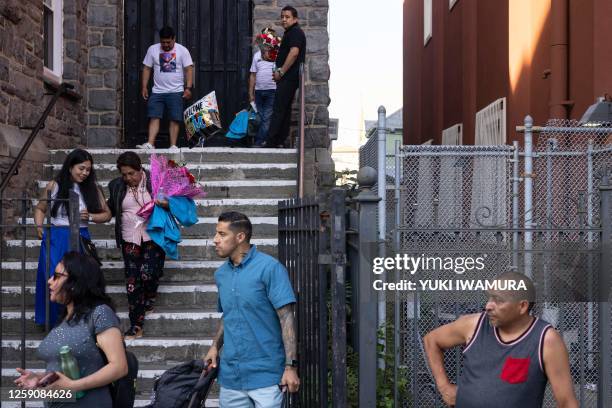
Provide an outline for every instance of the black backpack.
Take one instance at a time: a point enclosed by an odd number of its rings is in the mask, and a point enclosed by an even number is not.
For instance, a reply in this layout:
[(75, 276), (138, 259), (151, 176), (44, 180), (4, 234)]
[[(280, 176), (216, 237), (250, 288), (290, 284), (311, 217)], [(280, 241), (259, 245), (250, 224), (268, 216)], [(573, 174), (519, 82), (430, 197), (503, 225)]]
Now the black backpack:
[(204, 406), (205, 399), (217, 373), (217, 368), (212, 368), (205, 373), (206, 366), (203, 360), (197, 359), (171, 368), (165, 371), (160, 377), (155, 380), (153, 388), (153, 397), (151, 403), (147, 408), (176, 408), (199, 407)]
[[(136, 394), (136, 383), (138, 374), (139, 364), (137, 358), (132, 352), (125, 350), (128, 369), (128, 373), (123, 377), (109, 384), (109, 389), (113, 403), (113, 408), (133, 408)], [(90, 315), (87, 320), (90, 333), (96, 342), (95, 326)], [(98, 346), (98, 349), (105, 365), (108, 363), (105, 353)]]

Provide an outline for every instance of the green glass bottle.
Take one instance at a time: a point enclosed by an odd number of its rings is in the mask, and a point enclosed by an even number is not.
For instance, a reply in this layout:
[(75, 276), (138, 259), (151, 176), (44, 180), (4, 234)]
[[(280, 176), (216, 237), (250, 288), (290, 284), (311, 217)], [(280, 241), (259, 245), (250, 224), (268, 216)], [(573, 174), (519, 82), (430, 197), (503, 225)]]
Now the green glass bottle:
[[(76, 358), (71, 354), (71, 350), (69, 346), (62, 346), (59, 351), (60, 355), (61, 367), (61, 371), (68, 377), (73, 380), (76, 380), (80, 378), (80, 372)], [(76, 399), (82, 398), (86, 393), (83, 391), (79, 391), (75, 393)]]

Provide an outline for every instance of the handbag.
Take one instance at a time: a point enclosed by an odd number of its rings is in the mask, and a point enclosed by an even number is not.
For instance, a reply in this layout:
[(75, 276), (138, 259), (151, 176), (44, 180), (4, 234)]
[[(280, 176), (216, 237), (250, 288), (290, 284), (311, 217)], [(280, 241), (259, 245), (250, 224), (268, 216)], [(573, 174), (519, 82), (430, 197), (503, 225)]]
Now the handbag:
[(93, 242), (89, 239), (80, 235), (79, 234), (80, 245), (82, 252), (87, 255), (90, 256), (95, 259), (97, 263), (98, 263), (101, 267), (102, 263), (99, 256), (97, 252), (97, 249)]

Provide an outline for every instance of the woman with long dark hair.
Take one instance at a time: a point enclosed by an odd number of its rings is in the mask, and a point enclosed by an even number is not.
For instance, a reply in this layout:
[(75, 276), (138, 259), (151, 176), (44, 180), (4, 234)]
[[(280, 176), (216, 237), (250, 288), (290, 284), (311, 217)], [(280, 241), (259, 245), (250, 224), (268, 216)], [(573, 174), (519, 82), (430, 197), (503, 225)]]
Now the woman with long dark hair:
[[(111, 219), (111, 214), (105, 201), (104, 196), (96, 181), (96, 177), (93, 165), (93, 159), (90, 153), (82, 149), (74, 149), (66, 158), (58, 175), (48, 183), (34, 212), (34, 220), (37, 226), (38, 235), (42, 240), (37, 274), (35, 320), (37, 324), (44, 325), (46, 320), (46, 310), (45, 287), (47, 278), (46, 263), (46, 254), (48, 249), (50, 253), (50, 263), (49, 276), (52, 276), (56, 266), (60, 260), (69, 249), (69, 229), (68, 206), (67, 201), (56, 201), (60, 200), (68, 200), (70, 190), (75, 191), (79, 197), (80, 223), (80, 235), (89, 239), (88, 222), (103, 223)], [(50, 212), (52, 225), (50, 230), (43, 231), (43, 225), (48, 204), (46, 200), (48, 191), (51, 193), (52, 203)], [(52, 326), (57, 320), (58, 312), (58, 305), (51, 303), (49, 313), (49, 321)], [(46, 234), (50, 232), (50, 248), (46, 248)]]
[[(110, 298), (105, 292), (105, 280), (97, 262), (90, 256), (71, 251), (65, 254), (62, 260), (56, 266), (54, 275), (48, 280), (51, 301), (65, 305), (60, 322), (48, 333), (38, 347), (38, 357), (45, 361), (47, 372), (56, 372), (58, 379), (47, 387), (53, 389), (67, 389), (75, 392), (84, 391), (86, 395), (67, 405), (74, 408), (91, 407), (111, 408), (113, 405), (108, 385), (127, 374), (128, 366), (118, 319)], [(60, 349), (64, 346), (68, 346), (79, 367), (80, 378), (73, 380), (61, 372)], [(14, 382), (17, 386), (29, 389), (41, 387), (45, 373), (36, 373), (20, 368), (16, 370), (22, 375)], [(103, 352), (107, 362), (105, 363), (101, 352)]]

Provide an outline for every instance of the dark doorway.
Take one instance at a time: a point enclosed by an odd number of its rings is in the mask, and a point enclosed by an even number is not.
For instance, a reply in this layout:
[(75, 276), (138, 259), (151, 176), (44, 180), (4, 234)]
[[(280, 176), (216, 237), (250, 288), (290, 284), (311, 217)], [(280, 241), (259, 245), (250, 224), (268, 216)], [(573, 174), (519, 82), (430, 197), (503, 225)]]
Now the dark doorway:
[[(185, 103), (185, 108), (211, 91), (216, 91), (223, 128), (227, 128), (235, 113), (246, 106), (248, 102), (248, 79), (251, 55), (252, 31), (252, 1), (245, 0), (125, 0), (125, 66), (124, 107), (124, 140), (127, 148), (146, 141), (148, 121), (146, 111), (146, 103), (140, 95), (140, 84), (143, 59), (149, 46), (159, 41), (158, 30), (165, 25), (173, 26), (177, 34), (177, 42), (188, 48), (194, 62), (194, 84), (193, 99)], [(157, 147), (168, 147), (168, 122), (164, 120), (156, 143)], [(182, 127), (178, 145), (185, 145), (185, 132)]]

